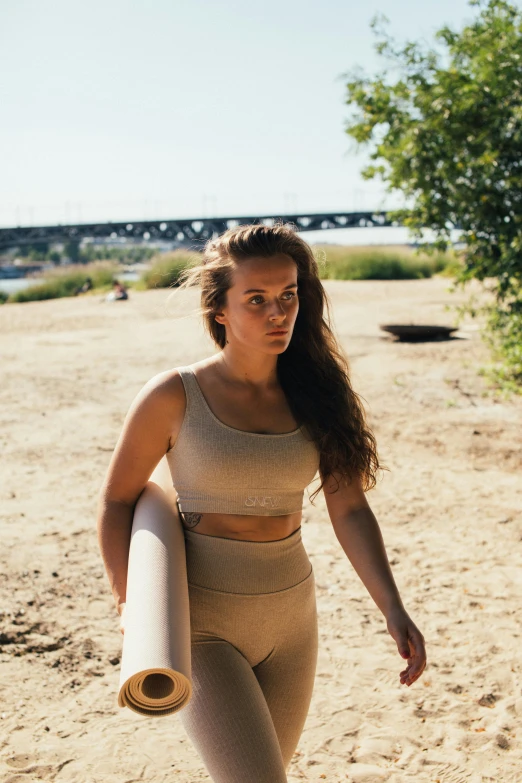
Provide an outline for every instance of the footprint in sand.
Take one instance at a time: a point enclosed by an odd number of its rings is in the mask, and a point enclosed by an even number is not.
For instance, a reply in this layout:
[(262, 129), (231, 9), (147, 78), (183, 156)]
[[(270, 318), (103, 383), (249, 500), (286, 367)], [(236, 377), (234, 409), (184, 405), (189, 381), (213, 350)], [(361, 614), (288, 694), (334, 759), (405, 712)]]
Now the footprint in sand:
[[(434, 781), (440, 781), (440, 783), (469, 783), (470, 777), (470, 770), (462, 767), (450, 764), (441, 764), (433, 767), (430, 775)], [(519, 783), (520, 778), (510, 774), (508, 775), (503, 774), (501, 779), (502, 783)], [(500, 778), (491, 778), (482, 776), (483, 783), (490, 781), (493, 783), (500, 783)]]
[(433, 780), (438, 780), (442, 783), (468, 783), (470, 775), (469, 770), (464, 769), (464, 768), (449, 764), (441, 764), (434, 767), (431, 774), (433, 775)]
[(52, 764), (38, 764), (37, 759), (25, 754), (18, 754), (5, 759), (7, 766), (17, 771), (16, 774), (10, 776), (5, 779), (3, 783), (17, 783), (21, 781), (28, 783), (27, 775), (31, 774), (38, 780), (54, 780), (55, 776), (73, 759), (68, 759), (58, 763)]
[(21, 754), (10, 757), (6, 761), (7, 765), (16, 769), (22, 769), (28, 767), (32, 763), (32, 759), (29, 755)]

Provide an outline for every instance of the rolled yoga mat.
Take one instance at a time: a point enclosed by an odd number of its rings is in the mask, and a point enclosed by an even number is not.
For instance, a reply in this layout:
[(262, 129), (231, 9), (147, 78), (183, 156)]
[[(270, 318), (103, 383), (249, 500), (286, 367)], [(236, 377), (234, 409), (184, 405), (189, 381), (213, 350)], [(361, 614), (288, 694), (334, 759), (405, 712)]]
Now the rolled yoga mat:
[(154, 716), (171, 714), (183, 708), (192, 696), (190, 622), (188, 589), (183, 528), (177, 511), (170, 473), (166, 460), (162, 459), (152, 475), (149, 483), (137, 502), (134, 513), (129, 554), (123, 644), (118, 702), (120, 707), (128, 707), (141, 715)]

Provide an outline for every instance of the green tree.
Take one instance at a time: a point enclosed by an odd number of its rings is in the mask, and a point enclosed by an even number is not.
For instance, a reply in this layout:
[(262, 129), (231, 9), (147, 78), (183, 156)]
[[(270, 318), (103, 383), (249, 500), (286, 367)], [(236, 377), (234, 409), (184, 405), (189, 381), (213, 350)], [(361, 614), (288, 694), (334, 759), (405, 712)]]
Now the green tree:
[(21, 257), (28, 258), (32, 261), (38, 261), (45, 260), (47, 254), (49, 250), (49, 242), (34, 242), (34, 243), (22, 245), (18, 248), (17, 254)]
[(73, 263), (78, 263), (81, 261), (80, 256), (80, 245), (79, 241), (74, 240), (70, 240), (64, 244), (64, 255)]
[(401, 192), (407, 206), (390, 214), (405, 224), (419, 240), (423, 229), (431, 229), (436, 237), (435, 248), (443, 251), (450, 245), (453, 230), (458, 229), (465, 245), (464, 266), (457, 280), (462, 284), (474, 277), (485, 282), (494, 295), (494, 303), (486, 307), (488, 340), (501, 360), (496, 377), (516, 388), (522, 387), (522, 12), (505, 0), (471, 0), (470, 5), (477, 8), (473, 21), (457, 32), (446, 26), (437, 32), (432, 47), (410, 42), (398, 47), (387, 34), (384, 17), (371, 23), (377, 37), (376, 50), (388, 63), (384, 70), (371, 78), (358, 71), (348, 75), (346, 103), (354, 109), (345, 130), (358, 144), (369, 147), (371, 163), (361, 172), (366, 179), (381, 178), (389, 192)]

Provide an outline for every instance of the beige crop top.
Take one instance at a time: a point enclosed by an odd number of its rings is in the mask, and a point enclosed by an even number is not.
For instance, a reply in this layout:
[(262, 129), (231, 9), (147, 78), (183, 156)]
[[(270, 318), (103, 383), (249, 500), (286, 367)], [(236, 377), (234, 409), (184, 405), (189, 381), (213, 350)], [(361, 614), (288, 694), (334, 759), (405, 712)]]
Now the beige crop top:
[(319, 465), (319, 454), (313, 441), (309, 440), (301, 427), (289, 433), (275, 434), (252, 433), (231, 427), (220, 421), (209, 408), (192, 369), (188, 366), (177, 368), (184, 385), (186, 396), (186, 413), (176, 442), (166, 455), (181, 512), (219, 513), (247, 515), (279, 516), (301, 511), (304, 491), (316, 475)]

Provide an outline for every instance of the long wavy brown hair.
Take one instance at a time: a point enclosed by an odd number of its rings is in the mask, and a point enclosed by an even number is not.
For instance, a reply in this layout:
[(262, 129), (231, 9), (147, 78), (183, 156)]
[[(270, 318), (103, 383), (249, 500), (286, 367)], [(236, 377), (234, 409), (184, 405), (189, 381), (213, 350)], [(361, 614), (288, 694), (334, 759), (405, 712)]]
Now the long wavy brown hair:
[(180, 280), (180, 288), (199, 284), (201, 291), (201, 311), (207, 331), (217, 345), (223, 349), (226, 342), (225, 326), (217, 322), (214, 316), (226, 303), (227, 290), (232, 286), (234, 266), (251, 257), (270, 257), (280, 253), (289, 256), (297, 266), (299, 308), (290, 345), (278, 356), (277, 369), (278, 378), (290, 408), (298, 424), (304, 427), (317, 446), (320, 456), (321, 483), (310, 499), (315, 497), (328, 479), (336, 474), (349, 483), (354, 475), (359, 477), (365, 492), (376, 485), (376, 472), (382, 467), (379, 463), (375, 439), (366, 422), (364, 409), (359, 396), (351, 387), (348, 362), (331, 329), (330, 303), (320, 280), (317, 262), (309, 245), (300, 238), (292, 226), (281, 222), (271, 226), (256, 224), (237, 226), (206, 243), (201, 264), (185, 269)]

